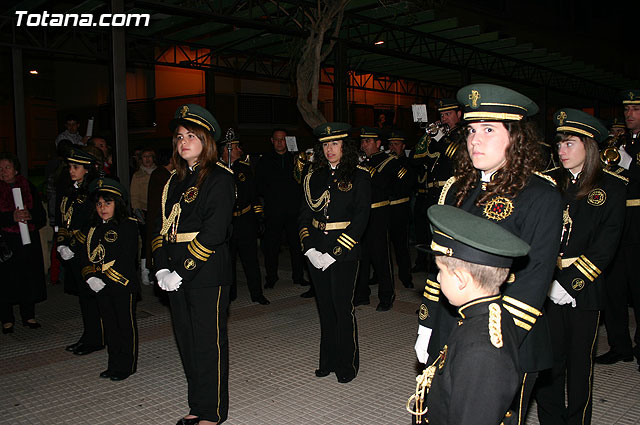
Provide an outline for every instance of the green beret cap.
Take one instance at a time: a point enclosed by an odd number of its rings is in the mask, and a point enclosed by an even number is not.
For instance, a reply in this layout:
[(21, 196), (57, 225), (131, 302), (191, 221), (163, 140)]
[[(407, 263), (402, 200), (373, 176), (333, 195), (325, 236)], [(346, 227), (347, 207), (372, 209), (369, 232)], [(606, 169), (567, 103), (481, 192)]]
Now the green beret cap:
[(186, 104), (179, 107), (176, 111), (169, 125), (171, 131), (175, 131), (176, 127), (183, 121), (198, 125), (211, 133), (214, 137), (214, 141), (218, 141), (221, 137), (221, 128), (217, 121), (214, 117), (208, 110), (201, 106), (196, 104)]
[(97, 178), (90, 183), (88, 188), (90, 193), (101, 192), (105, 192), (110, 194), (115, 195), (125, 200), (127, 199), (127, 192), (120, 182), (110, 178)]
[(608, 136), (608, 129), (596, 118), (580, 110), (569, 108), (563, 108), (556, 112), (553, 117), (557, 133), (565, 133), (580, 136), (586, 136), (595, 140), (599, 143), (605, 140)]
[(440, 99), (436, 102), (437, 106), (437, 110), (440, 112), (448, 111), (449, 110), (460, 109), (460, 105), (456, 99), (446, 98), (442, 98), (444, 99)]
[(491, 84), (471, 84), (460, 89), (457, 93), (457, 98), (458, 102), (464, 105), (464, 114), (463, 119), (468, 122), (481, 121), (519, 121), (526, 117), (534, 115), (538, 112), (538, 106), (529, 98), (515, 91), (508, 88)]
[(65, 160), (70, 163), (78, 164), (88, 166), (92, 164), (97, 162), (97, 158), (88, 152), (85, 151), (79, 147), (73, 147), (68, 151), (68, 155)]
[(434, 205), (428, 209), (428, 216), (431, 222), (433, 234), (431, 249), (434, 253), (460, 259), (472, 263), (497, 267), (510, 267), (514, 258), (527, 255), (530, 248), (528, 244), (494, 222), (484, 218), (473, 215), (461, 209), (447, 205)]
[(624, 105), (631, 104), (640, 104), (640, 89), (629, 89), (621, 92), (620, 93), (620, 97), (622, 98), (622, 102)]
[(348, 137), (351, 127), (349, 124), (340, 122), (330, 122), (319, 125), (313, 131), (314, 136), (318, 139), (319, 142), (323, 142), (344, 139)]

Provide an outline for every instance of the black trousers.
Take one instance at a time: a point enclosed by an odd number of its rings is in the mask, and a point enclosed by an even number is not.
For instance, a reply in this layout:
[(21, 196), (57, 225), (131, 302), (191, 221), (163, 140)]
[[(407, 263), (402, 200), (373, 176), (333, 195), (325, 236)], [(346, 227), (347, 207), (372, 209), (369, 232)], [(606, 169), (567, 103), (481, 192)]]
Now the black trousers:
[(332, 371), (342, 377), (355, 377), (359, 369), (359, 353), (357, 327), (353, 304), (353, 296), (355, 283), (358, 272), (358, 261), (336, 261), (324, 272), (309, 264), (310, 273), (315, 292), (320, 320), (321, 334), (319, 368), (325, 371)]
[(304, 261), (300, 243), (297, 225), (297, 211), (289, 211), (282, 214), (270, 213), (265, 218), (265, 229), (263, 250), (265, 261), (266, 283), (274, 283), (279, 279), (278, 272), (278, 259), (283, 231), (285, 234), (290, 253), (292, 269), (292, 278), (295, 284), (303, 282), (303, 267)]
[(108, 371), (113, 374), (124, 375), (135, 373), (137, 368), (138, 346), (138, 335), (136, 315), (136, 294), (125, 293), (116, 295), (104, 294), (100, 291), (97, 295), (97, 300), (103, 322), (108, 352)]
[(170, 302), (175, 336), (185, 372), (188, 386), (188, 401), (190, 409), (189, 413), (202, 419), (221, 423), (227, 419), (229, 402), (228, 397), (228, 366), (229, 360), (228, 347), (227, 320), (229, 301), (229, 286), (221, 286), (189, 289), (188, 283), (177, 291), (168, 292)]
[(411, 268), (411, 261), (409, 249), (409, 225), (411, 212), (409, 202), (390, 206), (390, 217), (389, 234), (390, 240), (393, 245), (396, 263), (398, 268), (398, 278), (404, 283), (412, 283)]
[[(0, 302), (0, 322), (4, 324), (5, 323), (15, 323), (15, 318), (13, 310), (13, 304), (5, 302)], [(23, 323), (30, 319), (35, 319), (35, 303), (29, 301), (27, 302), (21, 302), (18, 304), (21, 318)]]
[[(599, 320), (599, 310), (583, 310), (566, 305), (559, 306), (547, 299), (545, 307), (550, 329), (554, 361), (552, 369), (541, 372), (536, 387), (536, 399), (538, 403), (538, 417), (541, 425), (556, 424), (586, 425), (591, 423), (592, 404), (593, 358)], [(567, 403), (565, 407), (565, 384), (566, 385)]]
[(80, 263), (77, 255), (73, 258), (65, 262), (65, 291), (67, 291), (68, 280), (71, 280), (70, 285), (78, 296), (83, 325), (83, 332), (78, 342), (91, 346), (102, 346), (105, 344), (104, 331), (96, 294), (83, 279), (81, 274)]
[[(636, 322), (640, 324), (640, 280), (637, 274), (638, 251), (640, 247), (636, 246), (621, 246), (615, 258), (606, 280), (605, 290), (606, 296), (604, 323), (607, 331), (607, 337), (609, 345), (612, 351), (625, 356), (632, 356), (632, 343), (629, 331), (628, 304), (633, 306)], [(636, 331), (634, 339), (635, 344), (640, 344), (640, 325)]]
[(389, 228), (389, 206), (371, 210), (367, 228), (362, 238), (362, 256), (360, 264), (359, 276), (357, 281), (355, 293), (355, 299), (359, 301), (369, 300), (371, 292), (369, 287), (370, 271), (372, 265), (378, 285), (378, 297), (380, 302), (391, 303), (395, 294), (392, 270), (390, 260), (388, 228)]
[(247, 284), (252, 301), (256, 301), (263, 293), (261, 283), (261, 274), (259, 266), (257, 246), (257, 222), (253, 211), (240, 216), (233, 218), (233, 232), (230, 241), (230, 250), (232, 270), (232, 276), (231, 299), (235, 299), (237, 292), (237, 257), (239, 256), (247, 280)]
[[(427, 244), (430, 237), (430, 233), (427, 214), (428, 205), (427, 196), (423, 193), (419, 193), (415, 199), (413, 215), (416, 244)], [(426, 267), (427, 263), (427, 254), (417, 250), (417, 257), (415, 263), (417, 265)]]

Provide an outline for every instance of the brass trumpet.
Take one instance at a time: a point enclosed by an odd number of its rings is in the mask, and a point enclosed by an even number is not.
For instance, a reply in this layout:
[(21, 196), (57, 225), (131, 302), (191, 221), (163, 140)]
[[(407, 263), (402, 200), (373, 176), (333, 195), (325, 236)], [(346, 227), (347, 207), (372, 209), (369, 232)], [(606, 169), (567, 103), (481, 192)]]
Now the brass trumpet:
[(440, 122), (441, 121), (437, 121), (436, 122), (429, 124), (426, 128), (426, 132), (431, 136), (436, 136), (441, 129), (445, 135), (449, 132), (449, 128), (448, 124)]
[(600, 159), (604, 166), (610, 166), (617, 165), (621, 158), (619, 148), (625, 144), (624, 136), (618, 135), (620, 136), (612, 136), (605, 141), (606, 147), (600, 151)]

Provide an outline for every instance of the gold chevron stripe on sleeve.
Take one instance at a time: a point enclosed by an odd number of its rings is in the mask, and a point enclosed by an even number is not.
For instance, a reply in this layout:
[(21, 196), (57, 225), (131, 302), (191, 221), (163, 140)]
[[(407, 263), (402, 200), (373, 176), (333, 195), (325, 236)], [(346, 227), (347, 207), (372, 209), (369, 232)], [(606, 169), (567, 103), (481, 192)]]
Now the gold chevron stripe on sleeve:
[(599, 275), (602, 273), (600, 269), (591, 262), (586, 256), (582, 255), (579, 258), (580, 261), (592, 271), (597, 275)]
[(429, 294), (425, 292), (424, 294), (423, 292), (423, 296), (427, 299), (435, 302), (439, 302), (439, 297), (434, 296)]
[(540, 311), (533, 307), (521, 301), (509, 296), (503, 296), (503, 301), (511, 305), (520, 309), (520, 310), (528, 312), (533, 315), (537, 317), (543, 315)]
[(403, 166), (398, 173), (398, 178), (402, 179), (407, 172), (407, 171)]
[(207, 248), (203, 245), (195, 238), (192, 241), (202, 252), (210, 254), (214, 252), (213, 250)]
[(195, 249), (190, 245), (187, 248), (190, 253), (196, 258), (202, 261), (207, 261), (208, 259), (208, 255), (207, 257), (203, 256), (200, 252)]
[(509, 305), (505, 305), (504, 308), (508, 311), (514, 316), (515, 316), (528, 322), (532, 325), (536, 322), (537, 318), (529, 315)]
[(584, 276), (592, 282), (594, 281), (597, 276), (598, 275), (594, 276), (593, 272), (585, 267), (585, 265), (580, 261), (579, 257), (573, 264)]
[(126, 287), (129, 282), (129, 280), (127, 279), (121, 274), (116, 271), (112, 268), (109, 268), (104, 272), (106, 276), (112, 280), (121, 284)]
[(513, 319), (516, 326), (520, 327), (528, 331), (530, 331), (532, 327), (532, 326), (514, 317)]

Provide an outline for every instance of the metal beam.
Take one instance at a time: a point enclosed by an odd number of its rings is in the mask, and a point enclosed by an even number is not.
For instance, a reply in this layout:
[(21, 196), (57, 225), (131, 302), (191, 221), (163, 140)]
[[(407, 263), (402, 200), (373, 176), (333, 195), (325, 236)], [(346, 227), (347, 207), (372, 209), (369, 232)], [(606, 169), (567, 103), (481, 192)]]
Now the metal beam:
[(25, 112), (23, 71), (22, 50), (18, 48), (12, 48), (13, 84), (15, 134), (16, 142), (16, 152), (22, 167), (21, 173), (28, 178), (28, 161), (26, 131), (26, 121)]

